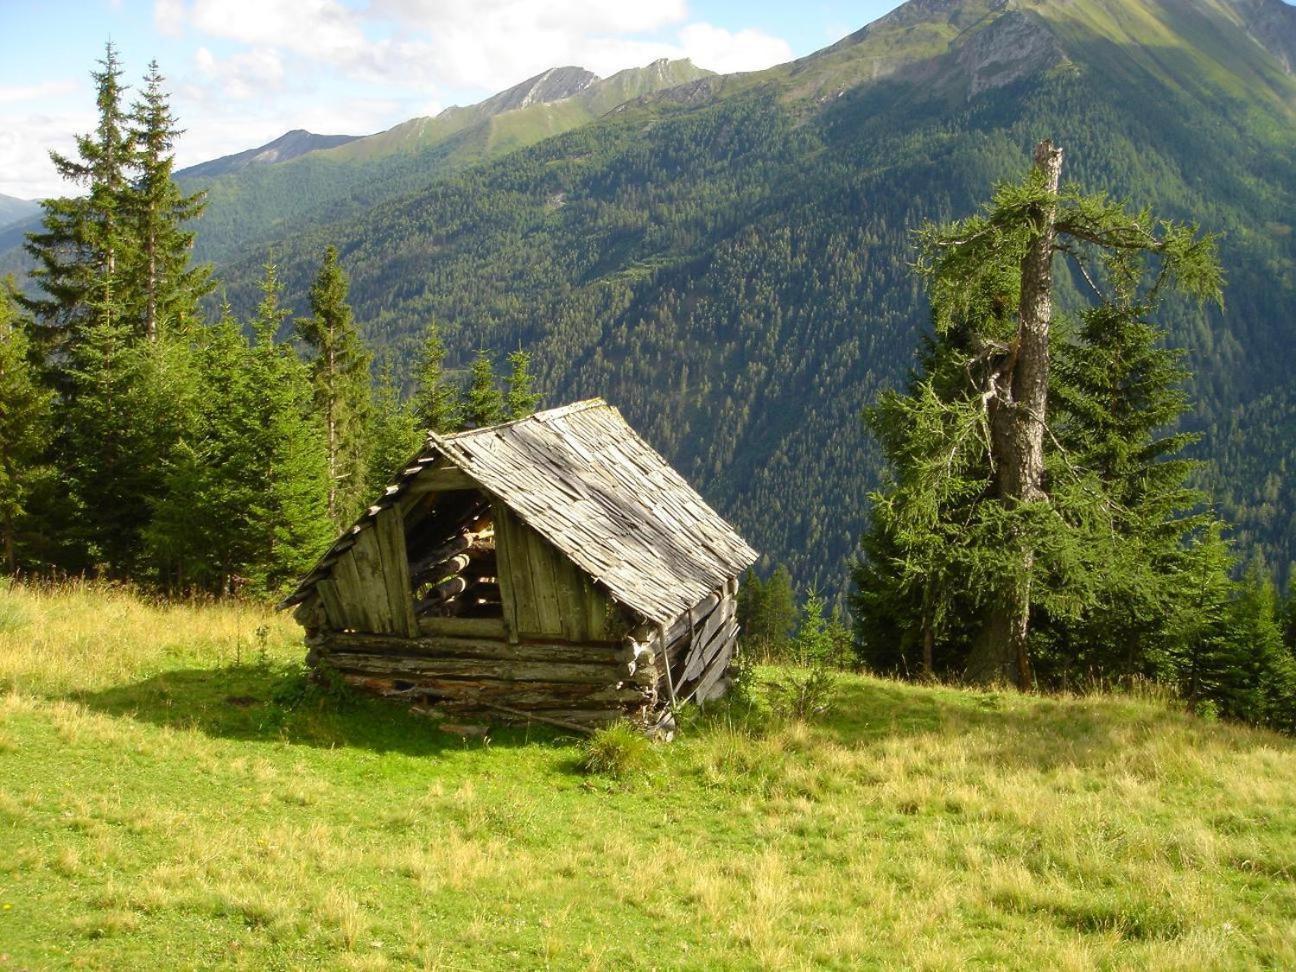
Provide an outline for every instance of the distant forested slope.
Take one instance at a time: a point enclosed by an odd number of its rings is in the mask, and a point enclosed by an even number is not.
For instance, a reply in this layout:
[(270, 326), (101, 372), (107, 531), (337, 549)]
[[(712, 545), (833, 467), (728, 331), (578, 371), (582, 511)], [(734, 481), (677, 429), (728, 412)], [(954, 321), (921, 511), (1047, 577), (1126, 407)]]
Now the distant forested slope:
[[(965, 214), (993, 182), (1020, 174), (1036, 139), (1051, 134), (1068, 150), (1067, 177), (1219, 231), (1230, 282), (1225, 310), (1177, 306), (1170, 326), (1197, 373), (1195, 418), (1227, 507), (1276, 566), (1292, 559), (1293, 486), (1273, 466), (1292, 427), (1296, 294), (1290, 214), (1296, 211), (1295, 83), (1278, 62), (1208, 0), (1176, 7), (1099, 1), (1042, 4), (1046, 17), (972, 1), (913, 4), (828, 52), (764, 74), (707, 81), (661, 93), (580, 129), (279, 246), (290, 291), (301, 295), (324, 243), (338, 241), (369, 336), (407, 370), (426, 320), (436, 317), (460, 361), (475, 347), (533, 347), (551, 401), (601, 393), (614, 402), (775, 560), (787, 561), (800, 581), (839, 590), (878, 467), (858, 414), (880, 389), (902, 379), (927, 318), (910, 266), (912, 231), (920, 222)], [(259, 253), (227, 271), (232, 297), (250, 303)], [(1141, 22), (1114, 27), (1098, 16), (1135, 12), (1161, 31), (1162, 50), (1139, 41)]]

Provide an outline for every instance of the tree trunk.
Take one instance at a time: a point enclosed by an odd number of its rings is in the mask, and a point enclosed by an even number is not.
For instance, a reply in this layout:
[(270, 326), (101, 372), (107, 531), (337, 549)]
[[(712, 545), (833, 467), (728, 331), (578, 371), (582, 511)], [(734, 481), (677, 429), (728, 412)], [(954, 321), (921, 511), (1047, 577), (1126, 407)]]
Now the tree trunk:
[(16, 576), (15, 527), (12, 510), (6, 510), (4, 520), (4, 535), (3, 539), (4, 559), (9, 576)]
[[(996, 470), (996, 486), (1000, 501), (1009, 506), (1043, 500), (1044, 439), (1049, 375), (1049, 332), (1052, 314), (1052, 262), (1055, 240), (1056, 203), (1051, 200), (1058, 192), (1063, 153), (1046, 139), (1035, 148), (1035, 170), (1041, 174), (1051, 199), (1034, 207), (1028, 217), (1037, 229), (1020, 264), (1019, 324), (1011, 353), (995, 377), (990, 409), (991, 441)], [(1024, 537), (1014, 538), (1020, 549), (1018, 575), (991, 607), (985, 628), (969, 655), (967, 677), (981, 683), (1014, 682), (1024, 690), (1031, 686), (1028, 644), (1033, 551)]]
[(923, 619), (921, 635), (922, 639), (921, 650), (922, 678), (929, 680), (934, 679), (934, 627), (933, 610), (931, 604), (934, 595), (933, 584), (929, 581), (924, 591), (923, 608)]
[(337, 405), (336, 384), (336, 365), (332, 334), (330, 334), (327, 355), (327, 379), (326, 386), (328, 398), (326, 404), (327, 452), (328, 480), (327, 513), (329, 518), (336, 526), (339, 522), (338, 511), (338, 456), (336, 410)]
[(147, 285), (145, 319), (146, 340), (152, 343), (156, 342), (158, 336), (157, 327), (157, 280), (156, 257), (156, 230), (152, 213), (153, 204), (150, 204), (150, 219), (147, 242)]

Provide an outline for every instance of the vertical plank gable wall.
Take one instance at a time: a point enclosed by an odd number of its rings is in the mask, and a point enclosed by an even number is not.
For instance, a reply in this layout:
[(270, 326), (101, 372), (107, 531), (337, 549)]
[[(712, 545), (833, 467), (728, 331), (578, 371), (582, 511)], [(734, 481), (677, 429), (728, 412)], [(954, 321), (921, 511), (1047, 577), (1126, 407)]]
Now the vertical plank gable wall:
[(416, 637), (418, 629), (414, 612), (401, 514), (397, 509), (384, 509), (378, 515), (375, 523), (358, 534), (354, 545), (337, 559), (329, 579), (320, 582), (320, 586), (329, 588), (321, 591), (329, 618), (335, 627), (344, 627), (358, 631)]
[(609, 622), (614, 607), (607, 596), (569, 559), (536, 532), (521, 522), (504, 504), (497, 502), (493, 504), (497, 559), (506, 622), (518, 637), (560, 638), (567, 641), (586, 642), (615, 640), (619, 635), (611, 630)]

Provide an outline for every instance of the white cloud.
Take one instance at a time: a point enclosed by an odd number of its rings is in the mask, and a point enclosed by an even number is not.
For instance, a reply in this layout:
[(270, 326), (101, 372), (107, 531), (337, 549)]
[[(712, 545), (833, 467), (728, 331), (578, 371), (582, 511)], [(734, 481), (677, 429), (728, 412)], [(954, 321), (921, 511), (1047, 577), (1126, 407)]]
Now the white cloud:
[(758, 70), (791, 60), (793, 53), (789, 44), (782, 39), (751, 28), (734, 32), (706, 23), (687, 24), (679, 33), (679, 39), (685, 53), (698, 65), (722, 73), (729, 73)]
[[(755, 29), (730, 30), (692, 17), (686, 0), (153, 0), (153, 25), (160, 35), (187, 39), (172, 46), (190, 52), (188, 64), (170, 64), (173, 107), (187, 133), (177, 145), (180, 166), (251, 148), (298, 126), (325, 133), (367, 134), (421, 114), (435, 114), (445, 103), (475, 101), (553, 66), (581, 65), (603, 76), (662, 57), (690, 57), (697, 65), (721, 72), (755, 70), (793, 57), (784, 40)], [(73, 133), (93, 129), (93, 95), (85, 81), (44, 81), (0, 87), (0, 192), (28, 196), (71, 191), (57, 179), (47, 157), (48, 150), (74, 151)]]
[(581, 35), (640, 33), (683, 22), (687, 16), (686, 0), (547, 0), (540, 2), (533, 0), (375, 0), (371, 8), (374, 15), (399, 21), (411, 27), (435, 32), (449, 25), (466, 28), (479, 23), (483, 30), (492, 29), (521, 34), (560, 32)]
[(154, 24), (159, 33), (167, 37), (180, 37), (183, 33), (186, 12), (182, 0), (155, 0), (154, 7)]
[(31, 85), (9, 86), (0, 86), (0, 104), (22, 103), (26, 101), (45, 100), (75, 91), (79, 86), (77, 82), (72, 80), (54, 80)]
[(259, 46), (282, 48), (318, 59), (346, 56), (364, 47), (367, 42), (361, 24), (361, 15), (333, 0), (195, 0), (189, 12), (190, 23), (200, 33)]
[(75, 154), (75, 133), (90, 131), (95, 123), (94, 112), (70, 112), (0, 115), (0, 193), (27, 198), (74, 194), (81, 190), (62, 181), (57, 175), (49, 158), (50, 149), (70, 156)]
[(234, 100), (243, 100), (262, 97), (283, 87), (286, 71), (279, 53), (275, 49), (259, 47), (220, 60), (204, 45), (195, 51), (195, 63), (201, 75), (217, 84), (221, 95)]
[(360, 82), (400, 87), (425, 97), (429, 86), (491, 93), (553, 66), (576, 64), (604, 75), (660, 57), (692, 57), (697, 64), (722, 72), (759, 69), (791, 58), (792, 52), (786, 41), (752, 28), (734, 32), (703, 22), (689, 22), (686, 0), (377, 0), (364, 9), (353, 9), (336, 0), (194, 0), (185, 8), (182, 0), (155, 0), (155, 18), (169, 23), (177, 7), (194, 30), (209, 37), (292, 54), (323, 72)]

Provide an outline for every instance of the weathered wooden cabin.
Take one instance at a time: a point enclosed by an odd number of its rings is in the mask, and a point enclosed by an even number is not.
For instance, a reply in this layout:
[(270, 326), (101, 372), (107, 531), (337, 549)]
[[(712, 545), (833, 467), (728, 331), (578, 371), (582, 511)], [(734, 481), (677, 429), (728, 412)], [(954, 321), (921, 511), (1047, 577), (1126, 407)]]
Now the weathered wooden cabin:
[(739, 577), (757, 554), (606, 402), (595, 398), (500, 425), (446, 436), (430, 434), (424, 449), (355, 525), (343, 533), (285, 602), (305, 629), (311, 666), (330, 668), (355, 687), (411, 701), (445, 714), (586, 726), (628, 716), (655, 725), (673, 702), (706, 701), (724, 693), (737, 636), (736, 595)]

